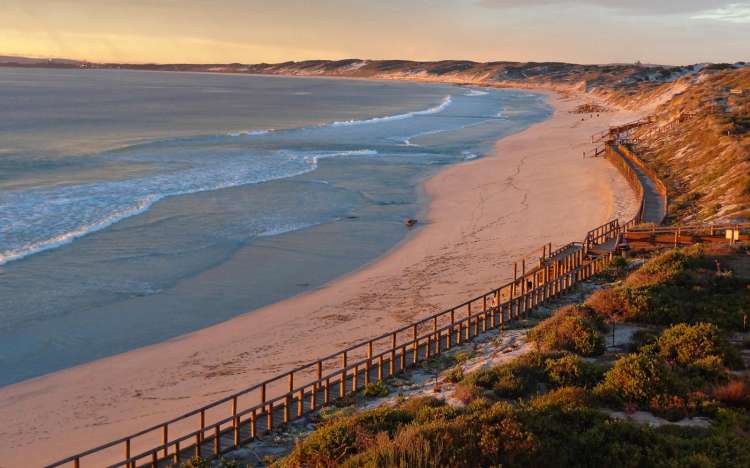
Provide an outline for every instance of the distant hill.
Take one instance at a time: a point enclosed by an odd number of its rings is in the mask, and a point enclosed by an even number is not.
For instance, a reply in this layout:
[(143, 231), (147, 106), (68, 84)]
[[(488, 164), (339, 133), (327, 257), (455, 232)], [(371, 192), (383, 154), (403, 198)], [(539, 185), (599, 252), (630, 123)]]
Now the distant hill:
[(29, 65), (46, 66), (57, 64), (63, 66), (79, 65), (83, 63), (79, 61), (60, 58), (40, 58), (17, 56), (4, 56), (0, 55), (0, 64), (6, 65), (11, 64), (15, 64), (29, 66)]

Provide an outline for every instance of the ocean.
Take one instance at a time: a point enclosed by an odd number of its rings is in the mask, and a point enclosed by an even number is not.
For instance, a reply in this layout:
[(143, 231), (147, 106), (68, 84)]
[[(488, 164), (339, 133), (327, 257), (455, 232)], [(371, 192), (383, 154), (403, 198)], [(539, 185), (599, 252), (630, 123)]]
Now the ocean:
[(483, 156), (498, 139), (521, 130), (552, 115), (542, 95), (527, 92), (399, 82), (114, 70), (43, 70), (0, 68), (0, 385), (5, 385), (180, 336), (321, 286), (376, 259), (409, 235), (403, 220), (419, 216), (425, 205), (419, 183), (444, 166)]

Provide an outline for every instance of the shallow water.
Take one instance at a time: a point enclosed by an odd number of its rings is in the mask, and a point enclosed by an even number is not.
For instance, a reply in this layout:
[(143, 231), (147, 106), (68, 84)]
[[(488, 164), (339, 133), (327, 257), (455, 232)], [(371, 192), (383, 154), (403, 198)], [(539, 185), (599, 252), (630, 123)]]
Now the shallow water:
[(314, 288), (371, 261), (404, 237), (403, 219), (419, 212), (419, 182), (438, 168), (483, 154), (497, 138), (520, 130), (551, 115), (541, 96), (524, 92), (469, 89), (439, 85), (344, 80), (113, 71), (65, 71), (0, 69), (0, 338), (0, 386), (153, 343), (217, 323), (247, 311)]

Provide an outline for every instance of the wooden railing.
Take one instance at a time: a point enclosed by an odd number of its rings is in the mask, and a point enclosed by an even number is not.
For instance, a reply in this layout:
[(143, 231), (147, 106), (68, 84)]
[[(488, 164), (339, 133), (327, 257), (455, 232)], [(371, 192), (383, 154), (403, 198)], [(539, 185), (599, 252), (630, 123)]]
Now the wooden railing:
[(193, 456), (216, 457), (282, 425), (319, 409), (371, 383), (391, 377), (491, 329), (503, 328), (506, 323), (525, 318), (531, 310), (566, 292), (572, 287), (605, 269), (612, 256), (612, 250), (597, 254), (590, 251), (593, 247), (604, 244), (641, 222), (644, 203), (644, 189), (637, 174), (623, 158), (627, 158), (651, 176), (634, 158), (609, 148), (607, 156), (626, 178), (642, 203), (635, 217), (623, 225), (616, 219), (590, 231), (583, 243), (569, 243), (552, 252), (551, 245), (540, 248), (541, 255), (528, 255), (521, 262), (521, 271), (514, 270), (514, 280), (457, 306), (347, 348), (281, 374), (172, 419), (53, 463), (48, 468), (70, 465), (79, 468), (84, 461), (87, 465), (132, 468), (139, 466), (170, 466)]
[(147, 466), (168, 466), (195, 455), (213, 457), (254, 439), (260, 434), (312, 412), (373, 382), (388, 378), (491, 329), (502, 328), (509, 322), (525, 318), (531, 310), (566, 292), (575, 285), (602, 271), (610, 261), (612, 253), (590, 258), (581, 244), (570, 243), (552, 252), (545, 246), (536, 266), (526, 271), (524, 261), (521, 274), (512, 281), (455, 307), (324, 357), (165, 422), (53, 463), (49, 467), (72, 465), (77, 468), (85, 461), (92, 466), (126, 467)]
[[(606, 145), (605, 157), (614, 165), (627, 181), (635, 193), (638, 201), (638, 208), (633, 218), (623, 224), (616, 219), (602, 225), (589, 231), (584, 242), (584, 247), (588, 250), (596, 246), (618, 239), (620, 235), (634, 229), (643, 223), (646, 206), (646, 190), (640, 177), (634, 166), (643, 172), (652, 182), (659, 193), (664, 208), (664, 212), (659, 219), (648, 220), (656, 225), (661, 224), (668, 209), (669, 201), (667, 188), (656, 172), (651, 169), (645, 162), (626, 146), (611, 142)], [(626, 126), (634, 126), (637, 121)]]
[[(665, 183), (661, 180), (660, 176), (633, 151), (628, 146), (619, 145), (617, 148), (621, 154), (642, 171), (654, 184), (661, 197), (661, 202), (664, 207), (664, 215), (668, 214), (669, 206), (668, 188)], [(663, 216), (662, 219), (656, 220), (656, 224), (661, 224), (663, 221)]]
[(743, 232), (750, 230), (750, 223), (700, 223), (698, 224), (688, 224), (672, 226), (649, 226), (637, 227), (631, 230), (633, 233), (644, 233), (661, 234), (678, 232), (687, 235), (702, 235), (709, 236), (724, 235), (726, 230), (737, 230)]

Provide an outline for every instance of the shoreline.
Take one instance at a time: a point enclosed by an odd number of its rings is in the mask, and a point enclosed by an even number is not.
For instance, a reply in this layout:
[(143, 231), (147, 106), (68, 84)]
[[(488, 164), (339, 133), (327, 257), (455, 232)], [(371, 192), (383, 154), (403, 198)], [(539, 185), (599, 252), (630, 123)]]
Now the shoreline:
[[(604, 159), (582, 160), (581, 152), (589, 147), (589, 136), (615, 120), (627, 120), (633, 113), (620, 111), (592, 120), (566, 112), (577, 104), (543, 89), (555, 112), (551, 118), (498, 141), (492, 154), (441, 169), (421, 185), (426, 221), (378, 259), (319, 288), (216, 325), (154, 345), (0, 388), (0, 412), (8, 427), (25, 427), (25, 434), (4, 429), (5, 444), (0, 454), (9, 465), (45, 463), (114, 439), (214, 400), (227, 393), (373, 335), (373, 328), (390, 329), (440, 308), (451, 306), (509, 276), (511, 263), (527, 251), (549, 241), (558, 244), (580, 238), (591, 227), (634, 209), (634, 200), (627, 184)], [(221, 275), (209, 270), (203, 279), (220, 281)], [(67, 427), (66, 433), (50, 435), (48, 428)], [(520, 225), (539, 230), (518, 233)], [(243, 262), (240, 254), (231, 262)]]

